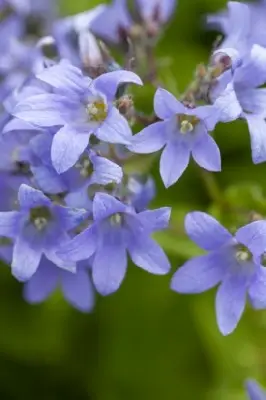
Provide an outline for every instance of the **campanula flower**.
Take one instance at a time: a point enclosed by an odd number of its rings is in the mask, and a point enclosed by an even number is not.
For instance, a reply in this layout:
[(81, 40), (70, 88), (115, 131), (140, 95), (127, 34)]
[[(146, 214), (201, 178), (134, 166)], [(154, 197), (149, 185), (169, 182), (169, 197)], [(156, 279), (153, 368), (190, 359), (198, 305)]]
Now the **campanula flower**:
[(188, 108), (179, 101), (170, 93), (163, 89), (159, 88), (156, 92), (154, 99), (154, 107), (156, 114), (162, 121), (153, 124), (145, 128), (137, 135), (133, 136), (132, 143), (128, 148), (133, 152), (143, 154), (152, 153), (164, 148), (160, 161), (160, 173), (166, 187), (173, 185), (180, 177), (188, 166), (191, 154), (196, 162), (202, 167), (211, 171), (221, 171), (221, 160), (219, 148), (212, 137), (207, 132), (213, 129), (216, 123), (216, 117), (217, 113), (214, 107), (210, 106), (197, 107), (193, 109)]
[[(240, 66), (234, 69), (232, 79), (224, 91), (219, 92), (219, 86), (214, 89), (214, 94), (216, 107), (223, 107), (222, 122), (230, 122), (238, 117), (245, 119), (248, 125), (251, 140), (252, 158), (255, 164), (266, 161), (266, 125), (265, 121), (266, 113), (266, 89), (261, 87), (266, 81), (266, 49), (254, 44), (249, 54), (242, 58), (242, 62)], [(221, 49), (221, 53), (227, 53), (232, 49)], [(228, 103), (228, 107), (224, 106)]]
[(75, 261), (84, 260), (94, 255), (92, 265), (92, 278), (97, 291), (103, 295), (107, 295), (116, 291), (121, 284), (125, 276), (127, 267), (127, 250), (134, 264), (151, 273), (160, 275), (169, 272), (170, 266), (169, 262), (162, 248), (149, 236), (154, 232), (158, 230), (165, 229), (168, 225), (170, 214), (170, 208), (167, 207), (155, 210), (149, 210), (138, 213), (131, 207), (126, 205), (112, 196), (105, 193), (97, 193), (94, 198), (93, 203), (93, 219), (94, 223), (68, 243), (62, 247), (57, 254), (67, 260)]
[(61, 127), (54, 136), (51, 151), (52, 162), (57, 172), (62, 173), (66, 171), (76, 163), (81, 155), (88, 146), (90, 137), (92, 133), (100, 140), (111, 143), (129, 144), (132, 137), (131, 130), (128, 123), (125, 119), (112, 104), (118, 87), (122, 83), (131, 83), (142, 84), (140, 78), (134, 73), (127, 71), (116, 71), (104, 74), (94, 80), (84, 76), (80, 70), (67, 62), (63, 62), (48, 69), (38, 75), (39, 79), (49, 84), (56, 89), (57, 93), (46, 93), (28, 98), (18, 104), (14, 111), (15, 116), (40, 127)]
[(201, 212), (192, 212), (187, 215), (185, 221), (185, 229), (190, 238), (203, 249), (209, 252), (208, 254), (193, 258), (180, 267), (172, 278), (171, 288), (175, 291), (181, 293), (200, 293), (220, 284), (216, 297), (216, 313), (218, 325), (222, 334), (229, 335), (236, 327), (244, 311), (247, 294), (252, 306), (256, 309), (266, 308), (266, 270), (262, 264), (266, 245), (266, 221), (257, 221), (242, 227), (233, 235), (208, 214)]
[(0, 212), (0, 236), (10, 238), (14, 243), (14, 247), (11, 267), (13, 275), (19, 280), (24, 281), (28, 280), (36, 271), (43, 255), (53, 262), (59, 267), (75, 272), (75, 264), (66, 264), (56, 256), (56, 252), (60, 245), (69, 238), (67, 232), (80, 224), (84, 219), (86, 215), (85, 210), (80, 210), (72, 209), (55, 204), (40, 191), (24, 184), (19, 187), (18, 195), (19, 211)]

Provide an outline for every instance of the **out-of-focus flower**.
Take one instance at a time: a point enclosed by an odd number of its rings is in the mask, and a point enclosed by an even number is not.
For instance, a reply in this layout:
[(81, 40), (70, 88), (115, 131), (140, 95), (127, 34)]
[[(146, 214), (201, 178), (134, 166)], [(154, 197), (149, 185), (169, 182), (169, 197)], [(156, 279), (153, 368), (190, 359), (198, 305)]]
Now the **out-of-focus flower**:
[(246, 389), (250, 400), (266, 400), (266, 392), (262, 388), (256, 381), (252, 380), (248, 380), (246, 383)]
[(193, 258), (185, 263), (182, 267), (178, 269), (172, 279), (171, 288), (175, 291), (181, 293), (200, 293), (210, 289), (220, 283), (216, 297), (216, 313), (219, 329), (223, 335), (227, 335), (234, 331), (244, 311), (247, 294), (252, 305), (256, 309), (266, 308), (266, 270), (262, 264), (266, 245), (266, 221), (256, 221), (240, 228), (233, 237), (214, 217), (202, 212), (192, 212), (187, 215), (185, 221), (185, 229), (190, 238), (203, 249), (210, 252), (209, 254)]

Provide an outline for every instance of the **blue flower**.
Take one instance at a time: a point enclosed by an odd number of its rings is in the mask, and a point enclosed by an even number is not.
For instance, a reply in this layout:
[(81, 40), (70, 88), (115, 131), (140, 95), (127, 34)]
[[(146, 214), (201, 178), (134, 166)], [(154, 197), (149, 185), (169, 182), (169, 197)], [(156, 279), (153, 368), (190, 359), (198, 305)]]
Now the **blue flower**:
[(266, 400), (266, 393), (256, 381), (252, 380), (248, 380), (247, 382), (246, 380), (246, 389), (250, 400)]
[[(239, 67), (234, 69), (232, 79), (224, 91), (219, 94), (219, 86), (213, 89), (216, 99), (215, 103), (216, 107), (222, 109), (220, 120), (227, 122), (231, 121), (239, 117), (243, 118), (247, 121), (251, 139), (252, 159), (255, 164), (266, 161), (266, 124), (265, 120), (266, 114), (266, 88), (260, 88), (266, 81), (266, 49), (258, 45), (254, 45), (249, 54), (242, 58), (242, 62)], [(225, 54), (231, 53), (231, 49), (222, 49), (220, 53)]]
[(208, 134), (208, 130), (212, 130), (217, 122), (217, 112), (214, 106), (204, 106), (191, 109), (187, 108), (170, 93), (163, 89), (159, 88), (156, 92), (154, 100), (154, 108), (157, 116), (164, 121), (157, 122), (145, 128), (138, 134), (133, 136), (132, 143), (128, 148), (133, 152), (145, 154), (154, 152), (164, 148), (160, 161), (160, 170), (161, 176), (166, 187), (173, 185), (180, 177), (188, 166), (191, 154), (196, 162), (202, 167), (211, 171), (221, 171), (221, 160), (219, 148), (212, 137)]
[(52, 262), (45, 258), (43, 258), (38, 269), (29, 281), (25, 283), (24, 290), (24, 296), (27, 301), (32, 304), (37, 304), (47, 299), (57, 287), (61, 286), (64, 298), (72, 305), (79, 310), (83, 312), (89, 312), (93, 309), (94, 303), (94, 291), (87, 268), (79, 264), (75, 273), (70, 272), (59, 268)]
[(233, 236), (211, 216), (202, 212), (193, 212), (188, 214), (185, 220), (185, 227), (189, 237), (209, 254), (193, 258), (185, 263), (175, 274), (172, 280), (171, 288), (180, 293), (201, 293), (221, 283), (216, 296), (216, 313), (218, 325), (222, 334), (229, 335), (236, 327), (244, 311), (247, 293), (252, 306), (256, 309), (266, 308), (266, 268), (262, 265), (264, 252), (266, 248), (266, 221), (257, 221), (240, 228)]
[(216, 27), (223, 32), (225, 38), (221, 44), (220, 48), (234, 48), (238, 50), (242, 56), (250, 51), (251, 47), (256, 44), (266, 47), (265, 20), (265, 14), (266, 6), (265, 1), (260, 1), (252, 3), (242, 3), (235, 1), (228, 1), (228, 9), (216, 15), (212, 15), (208, 16), (207, 21), (209, 25)]
[(107, 295), (116, 291), (119, 287), (125, 276), (127, 267), (127, 250), (134, 264), (153, 274), (165, 274), (169, 272), (170, 266), (169, 262), (162, 248), (149, 236), (154, 232), (158, 230), (165, 229), (168, 225), (170, 214), (170, 209), (166, 207), (152, 211), (148, 210), (140, 213), (136, 213), (133, 208), (129, 207), (110, 195), (103, 193), (97, 193), (94, 198), (93, 205), (93, 217), (94, 223), (70, 242), (63, 245), (58, 255), (64, 259), (74, 261), (84, 260), (94, 255), (92, 266), (92, 279), (97, 290), (103, 295)]
[(126, 0), (114, 0), (112, 4), (106, 7), (102, 11), (91, 23), (91, 29), (93, 33), (108, 42), (112, 42), (117, 44), (125, 41), (128, 36), (133, 38), (137, 35), (152, 37), (157, 36), (162, 25), (166, 23), (173, 14), (176, 4), (176, 0), (162, 0), (159, 2), (156, 0), (136, 0), (135, 4), (140, 19), (135, 21), (128, 9)]
[(112, 183), (120, 183), (123, 175), (122, 168), (112, 161), (100, 156), (94, 150), (85, 151), (80, 157), (74, 166), (67, 171), (59, 175), (53, 166), (51, 159), (51, 149), (53, 137), (52, 133), (48, 132), (45, 132), (33, 138), (30, 142), (29, 146), (34, 154), (34, 157), (31, 164), (31, 170), (38, 185), (45, 193), (54, 194), (65, 192), (72, 192), (87, 187), (92, 184), (105, 185)]
[(131, 130), (128, 123), (125, 119), (112, 104), (118, 87), (122, 83), (131, 83), (142, 84), (140, 78), (134, 73), (127, 71), (116, 71), (104, 74), (94, 80), (83, 76), (81, 71), (67, 62), (63, 62), (58, 65), (49, 68), (39, 75), (38, 78), (54, 87), (58, 93), (46, 93), (28, 98), (17, 105), (14, 112), (15, 116), (40, 127), (61, 127), (54, 136), (51, 151), (52, 161), (57, 173), (63, 173), (75, 164), (88, 145), (90, 136), (92, 132), (100, 140), (111, 143), (129, 144), (132, 136)]
[(19, 187), (18, 195), (19, 211), (0, 212), (0, 236), (6, 237), (13, 240), (14, 246), (11, 268), (13, 274), (18, 280), (25, 281), (31, 278), (38, 268), (42, 255), (44, 255), (59, 267), (75, 272), (75, 264), (65, 263), (56, 256), (56, 251), (65, 241), (69, 239), (67, 232), (79, 225), (86, 218), (86, 211), (67, 208), (53, 203), (42, 192), (24, 184)]

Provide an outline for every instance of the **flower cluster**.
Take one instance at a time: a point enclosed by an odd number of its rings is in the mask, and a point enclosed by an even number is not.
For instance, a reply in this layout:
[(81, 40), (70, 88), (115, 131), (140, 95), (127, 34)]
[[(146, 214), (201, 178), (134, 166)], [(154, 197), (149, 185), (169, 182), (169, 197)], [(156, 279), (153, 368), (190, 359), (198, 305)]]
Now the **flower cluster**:
[[(0, 216), (1, 258), (11, 265), (12, 274), (19, 280), (25, 282), (25, 297), (32, 302), (42, 301), (60, 284), (67, 300), (80, 310), (89, 311), (93, 305), (93, 287), (104, 296), (118, 290), (126, 274), (128, 253), (134, 264), (153, 274), (167, 274), (171, 268), (164, 250), (151, 238), (154, 232), (167, 228), (171, 211), (169, 207), (152, 210), (147, 209), (156, 192), (152, 178), (137, 171), (128, 173), (127, 163), (137, 156), (162, 151), (160, 159), (160, 175), (166, 188), (176, 183), (188, 166), (191, 156), (202, 169), (217, 172), (222, 170), (220, 151), (213, 137), (213, 132), (217, 124), (242, 119), (246, 121), (250, 132), (253, 163), (266, 162), (266, 89), (262, 87), (266, 82), (266, 40), (261, 33), (260, 24), (264, 23), (263, 15), (264, 3), (252, 4), (229, 2), (227, 11), (217, 16), (208, 16), (208, 23), (222, 28), (225, 38), (212, 53), (208, 65), (198, 65), (193, 81), (178, 99), (159, 84), (155, 76), (156, 68), (153, 51), (165, 25), (173, 13), (176, 5), (175, 0), (149, 1), (136, 0), (131, 11), (126, 1), (118, 0), (75, 16), (57, 20), (53, 2), (4, 0), (0, 5), (0, 32), (7, 37), (2, 45), (0, 97), (2, 101), (1, 120), (1, 162), (2, 208)], [(219, 329), (225, 336), (234, 330), (243, 314), (247, 296), (254, 309), (266, 308), (266, 275), (264, 267), (266, 243), (266, 223), (263, 219), (246, 224), (232, 234), (207, 213), (191, 211), (185, 219), (185, 229), (189, 237), (208, 253), (187, 261), (172, 277), (171, 288), (178, 293), (200, 293), (220, 284), (216, 299), (216, 312)], [(155, 86), (154, 116), (144, 116), (135, 106), (132, 91), (133, 86), (142, 86), (147, 80)], [(110, 54), (111, 45), (119, 45), (126, 61), (122, 67)], [(135, 123), (144, 125), (140, 132), (132, 134)], [(146, 61), (150, 74), (143, 74), (143, 65)]]
[[(208, 24), (222, 30), (225, 39), (212, 51), (207, 65), (197, 65), (193, 81), (178, 99), (159, 82), (154, 49), (176, 6), (176, 0), (135, 0), (131, 9), (126, 0), (115, 0), (111, 3), (65, 19), (58, 19), (54, 1), (31, 0), (1, 0), (0, 5), (0, 35), (6, 39), (1, 41), (0, 80), (0, 123), (1, 137), (0, 182), (2, 194), (0, 202), (0, 257), (11, 266), (12, 275), (24, 284), (24, 297), (33, 304), (43, 301), (60, 285), (66, 300), (85, 313), (93, 308), (95, 290), (103, 296), (117, 291), (126, 275), (129, 256), (135, 265), (153, 274), (161, 275), (170, 272), (170, 263), (163, 249), (153, 238), (153, 233), (168, 228), (171, 211), (169, 207), (149, 209), (149, 204), (156, 194), (152, 176), (126, 168), (137, 156), (160, 152), (160, 175), (166, 189), (175, 184), (185, 172), (192, 157), (202, 170), (217, 172), (222, 170), (221, 155), (213, 135), (216, 125), (240, 119), (246, 121), (250, 135), (252, 160), (256, 164), (266, 161), (266, 68), (265, 1), (244, 4), (230, 0), (227, 11), (207, 18)], [(189, 260), (176, 271), (171, 281), (171, 289), (179, 293), (200, 293), (219, 285), (216, 297), (217, 326), (224, 336), (234, 331), (243, 313), (247, 299), (254, 309), (266, 309), (266, 220), (261, 216), (233, 229), (224, 227), (207, 212), (192, 211), (185, 217), (185, 230), (190, 239), (207, 253)], [(141, 91), (146, 81), (154, 86), (153, 115), (146, 115), (139, 110), (134, 101), (133, 90)], [(247, 390), (251, 400), (265, 399), (266, 395), (254, 381), (248, 381)], [(112, 47), (117, 45), (123, 56), (123, 63), (117, 63), (112, 54)]]

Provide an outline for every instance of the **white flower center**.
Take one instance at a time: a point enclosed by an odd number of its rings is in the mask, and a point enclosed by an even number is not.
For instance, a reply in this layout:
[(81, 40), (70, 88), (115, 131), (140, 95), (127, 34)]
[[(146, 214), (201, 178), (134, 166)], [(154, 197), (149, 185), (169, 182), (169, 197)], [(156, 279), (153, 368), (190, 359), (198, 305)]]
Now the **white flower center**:
[(192, 123), (187, 120), (183, 120), (180, 125), (180, 132), (183, 134), (185, 134), (189, 132), (192, 132), (194, 128), (192, 124)]
[(101, 122), (105, 120), (107, 116), (108, 112), (108, 108), (107, 106), (102, 99), (100, 99), (86, 105), (86, 111), (89, 117), (89, 119), (90, 121)]

